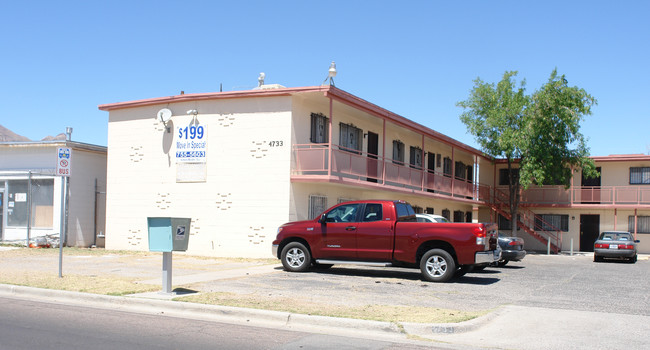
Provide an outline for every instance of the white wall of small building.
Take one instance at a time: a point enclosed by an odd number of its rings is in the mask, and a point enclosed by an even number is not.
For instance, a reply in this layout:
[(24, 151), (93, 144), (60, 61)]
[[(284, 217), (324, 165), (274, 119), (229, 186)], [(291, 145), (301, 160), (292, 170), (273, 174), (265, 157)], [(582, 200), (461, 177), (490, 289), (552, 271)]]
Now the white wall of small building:
[[(54, 176), (57, 158), (57, 148), (62, 147), (72, 148), (71, 173), (69, 192), (68, 227), (68, 246), (77, 246), (86, 247), (94, 243), (95, 223), (95, 178), (100, 185), (106, 181), (106, 152), (94, 151), (76, 147), (74, 143), (62, 143), (34, 143), (0, 147), (0, 181), (9, 180), (28, 180), (30, 176), (28, 172), (32, 172), (31, 178), (35, 180), (40, 179), (53, 179), (53, 187), (52, 222), (50, 227), (30, 226), (29, 233), (30, 238), (51, 235), (59, 235), (61, 230), (62, 206), (62, 185), (63, 177)], [(27, 239), (27, 227), (18, 227), (6, 226), (2, 236), (5, 241), (11, 241)], [(97, 211), (97, 217), (100, 224), (104, 219), (103, 211)]]
[(72, 174), (69, 181), (68, 218), (68, 234), (66, 242), (68, 246), (89, 247), (97, 243), (95, 237), (96, 233), (95, 220), (100, 228), (105, 220), (102, 201), (103, 196), (96, 197), (96, 191), (101, 192), (105, 191), (107, 168), (106, 153), (77, 150), (73, 149), (71, 168)]

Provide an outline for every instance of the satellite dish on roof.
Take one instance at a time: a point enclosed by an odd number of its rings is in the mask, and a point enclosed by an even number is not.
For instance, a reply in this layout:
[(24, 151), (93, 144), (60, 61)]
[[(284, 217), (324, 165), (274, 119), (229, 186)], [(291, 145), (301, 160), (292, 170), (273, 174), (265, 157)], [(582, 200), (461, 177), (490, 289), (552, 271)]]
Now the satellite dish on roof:
[(162, 108), (164, 109), (159, 110), (157, 114), (157, 119), (166, 124), (170, 119), (172, 116), (172, 112), (171, 110), (167, 108)]

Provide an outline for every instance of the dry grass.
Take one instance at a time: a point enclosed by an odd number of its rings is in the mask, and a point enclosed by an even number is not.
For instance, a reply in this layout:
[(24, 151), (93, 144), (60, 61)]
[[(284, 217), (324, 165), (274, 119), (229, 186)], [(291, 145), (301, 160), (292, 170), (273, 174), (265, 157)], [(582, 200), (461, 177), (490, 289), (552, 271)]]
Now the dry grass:
[(49, 289), (73, 291), (97, 294), (112, 295), (124, 295), (136, 293), (155, 291), (160, 289), (160, 286), (144, 284), (136, 284), (134, 280), (125, 278), (76, 275), (66, 274), (62, 277), (48, 273), (29, 271), (4, 271), (0, 277), (0, 283)]
[(393, 322), (440, 323), (460, 322), (473, 319), (487, 313), (487, 311), (473, 312), (424, 307), (387, 305), (379, 305), (371, 304), (359, 307), (329, 304), (320, 304), (308, 301), (285, 298), (274, 298), (255, 295), (241, 295), (230, 293), (204, 293), (173, 299), (187, 302), (229, 306), (270, 310), (313, 315)]

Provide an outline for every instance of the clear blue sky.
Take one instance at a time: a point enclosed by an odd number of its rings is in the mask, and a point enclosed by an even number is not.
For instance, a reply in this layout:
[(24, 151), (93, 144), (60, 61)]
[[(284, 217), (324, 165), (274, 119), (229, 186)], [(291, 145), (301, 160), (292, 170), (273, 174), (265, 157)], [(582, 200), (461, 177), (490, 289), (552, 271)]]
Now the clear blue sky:
[(74, 127), (73, 140), (106, 146), (108, 113), (96, 109), (101, 104), (188, 93), (214, 92), (247, 89), (256, 87), (259, 72), (266, 72), (266, 83), (277, 83), (289, 87), (320, 85), (326, 77), (330, 61), (337, 61), (336, 86), (380, 106), (475, 147), (475, 143), (458, 118), (462, 111), (455, 103), (467, 98), (476, 77), (496, 83), (506, 70), (517, 70), (519, 79), (526, 79), (529, 94), (541, 86), (555, 67), (571, 84), (581, 87), (597, 98), (598, 104), (581, 127), (593, 155), (648, 153), (650, 142), (650, 1), (319, 1), (62, 1), (2, 1), (0, 16), (0, 124), (33, 140), (64, 132), (66, 126)]

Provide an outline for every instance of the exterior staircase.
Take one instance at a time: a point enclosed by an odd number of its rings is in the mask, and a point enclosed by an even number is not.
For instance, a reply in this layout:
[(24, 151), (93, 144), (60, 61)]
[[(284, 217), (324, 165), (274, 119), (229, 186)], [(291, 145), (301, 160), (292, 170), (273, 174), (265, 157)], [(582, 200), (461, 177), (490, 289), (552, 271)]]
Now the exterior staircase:
[[(561, 231), (552, 225), (545, 221), (531, 210), (525, 207), (518, 207), (518, 217), (516, 221), (517, 226), (528, 234), (542, 243), (547, 244), (550, 240), (550, 249), (555, 254), (559, 253), (562, 242), (562, 235)], [(489, 205), (495, 212), (513, 222), (511, 213), (507, 209), (509, 206), (509, 198), (507, 194), (497, 189), (494, 189), (494, 194)]]

